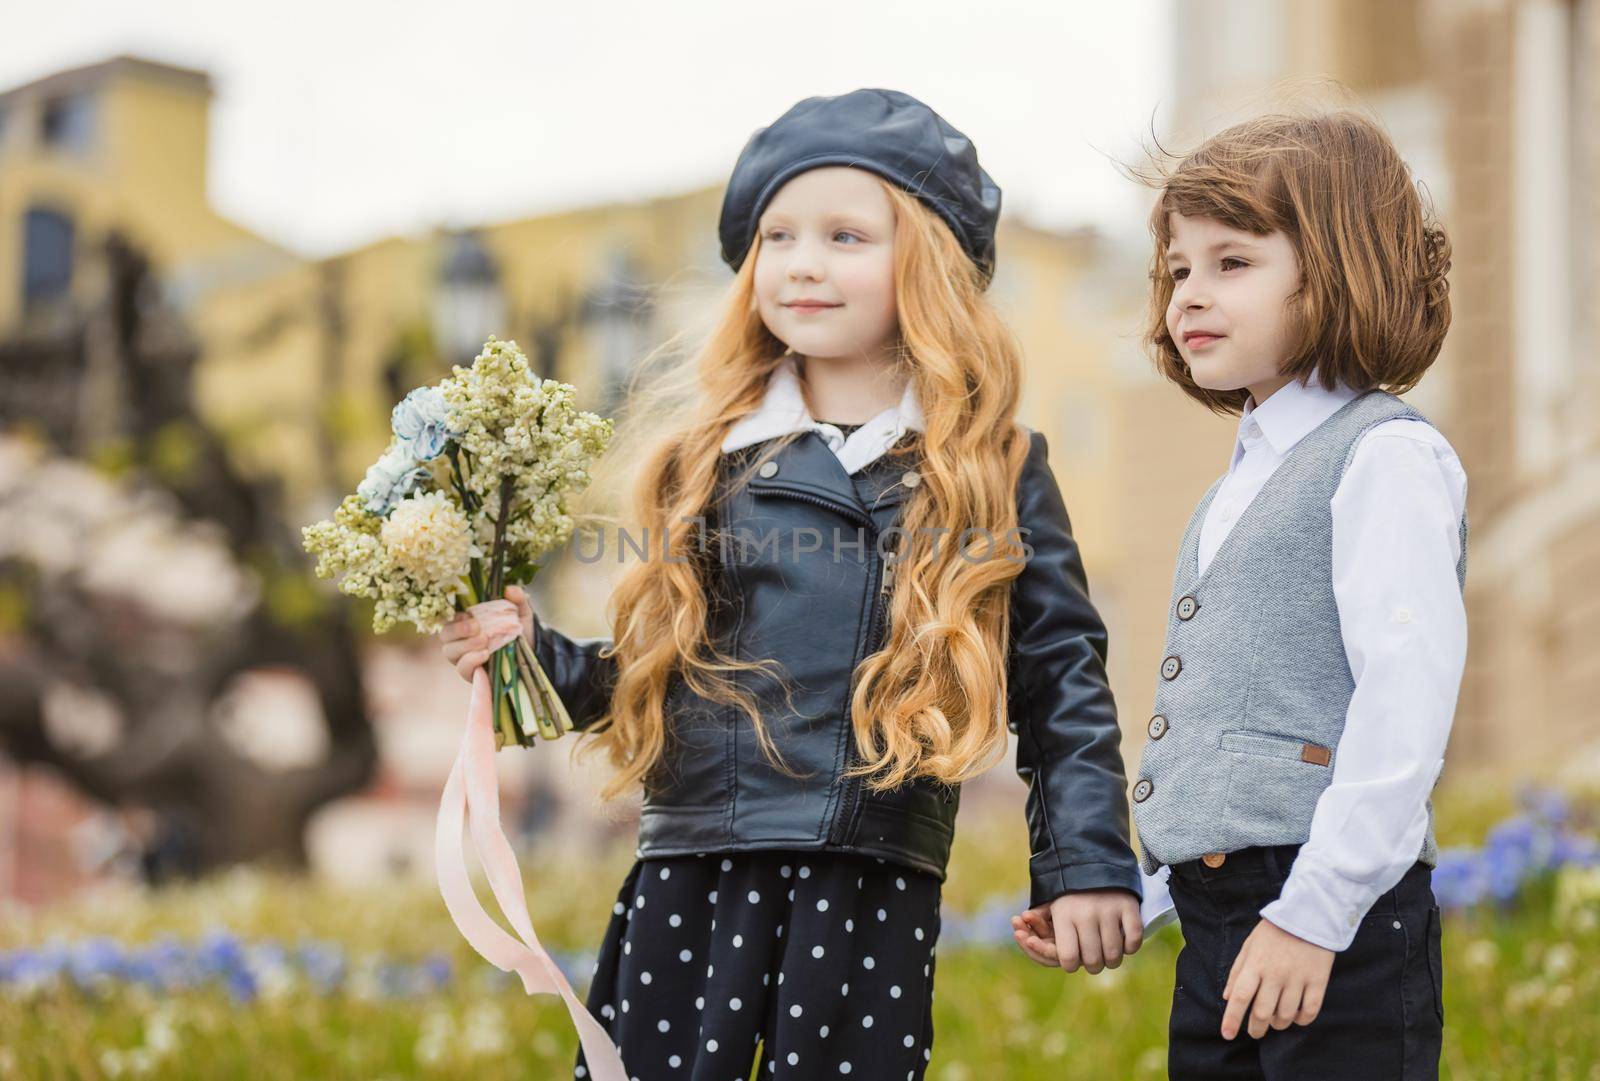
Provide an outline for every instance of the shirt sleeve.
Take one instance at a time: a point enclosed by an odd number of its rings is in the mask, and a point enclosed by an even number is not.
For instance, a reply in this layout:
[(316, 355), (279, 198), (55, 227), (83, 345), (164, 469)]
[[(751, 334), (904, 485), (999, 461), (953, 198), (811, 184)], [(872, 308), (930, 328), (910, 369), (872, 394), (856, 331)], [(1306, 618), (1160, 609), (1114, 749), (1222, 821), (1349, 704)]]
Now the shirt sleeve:
[(1316, 804), (1308, 841), (1302, 846), (1279, 897), (1261, 910), (1263, 918), (1305, 940), (1336, 952), (1348, 948), (1366, 911), (1416, 862), (1429, 821), (1427, 801), (1441, 769), (1465, 662), (1467, 625), (1457, 568), (1467, 479), (1452, 449), (1420, 421), (1393, 421), (1374, 428), (1357, 447), (1333, 500), (1333, 585), (1345, 648), (1355, 686), (1333, 763), (1333, 777)]
[(1141, 871), (1142, 885), (1141, 918), (1146, 935), (1151, 934), (1170, 923), (1177, 921), (1177, 913), (1170, 894), (1169, 881), (1171, 870), (1170, 865), (1163, 865), (1153, 874), (1147, 874)]

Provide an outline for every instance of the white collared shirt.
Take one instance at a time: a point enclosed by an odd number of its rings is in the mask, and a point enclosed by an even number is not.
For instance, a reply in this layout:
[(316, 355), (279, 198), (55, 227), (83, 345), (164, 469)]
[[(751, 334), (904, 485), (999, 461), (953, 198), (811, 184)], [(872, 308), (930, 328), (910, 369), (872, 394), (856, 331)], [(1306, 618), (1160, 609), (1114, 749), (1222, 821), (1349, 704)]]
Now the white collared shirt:
[(837, 426), (811, 418), (804, 399), (795, 356), (787, 355), (770, 377), (761, 406), (732, 425), (721, 446), (721, 452), (725, 453), (797, 431), (814, 430), (820, 434), (849, 474), (854, 474), (886, 453), (908, 430), (924, 431), (924, 415), (915, 392), (914, 381), (908, 380), (899, 403), (880, 412), (846, 437)]
[[(1457, 455), (1437, 429), (1417, 420), (1397, 419), (1374, 426), (1359, 440), (1331, 504), (1333, 522), (1332, 581), (1345, 649), (1355, 685), (1329, 784), (1319, 798), (1305, 842), (1278, 898), (1260, 910), (1265, 919), (1305, 940), (1337, 952), (1348, 947), (1367, 911), (1416, 861), (1428, 825), (1426, 802), (1441, 770), (1466, 656), (1466, 614), (1456, 573), (1467, 480)], [(1309, 387), (1293, 381), (1257, 407), (1245, 406), (1230, 467), (1201, 525), (1197, 570), (1203, 572), (1247, 506), (1299, 441), (1357, 395), (1346, 387), (1328, 392), (1313, 379)], [(1165, 867), (1144, 879), (1143, 911), (1149, 931), (1171, 921), (1173, 916)]]

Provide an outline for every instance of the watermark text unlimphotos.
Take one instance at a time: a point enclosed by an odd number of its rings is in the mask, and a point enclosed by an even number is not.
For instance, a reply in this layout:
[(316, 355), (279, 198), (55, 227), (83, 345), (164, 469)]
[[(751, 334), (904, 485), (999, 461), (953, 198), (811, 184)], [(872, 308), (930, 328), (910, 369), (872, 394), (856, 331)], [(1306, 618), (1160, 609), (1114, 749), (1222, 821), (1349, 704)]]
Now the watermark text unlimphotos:
[(915, 532), (896, 525), (880, 531), (869, 541), (867, 528), (821, 530), (813, 527), (782, 529), (775, 527), (762, 532), (742, 526), (708, 531), (705, 517), (681, 519), (692, 528), (685, 548), (672, 552), (669, 531), (644, 527), (637, 530), (582, 527), (574, 531), (570, 544), (579, 563), (592, 564), (611, 558), (620, 564), (631, 560), (688, 563), (694, 561), (685, 551), (715, 558), (719, 562), (745, 565), (795, 562), (823, 555), (835, 562), (864, 560), (870, 546), (882, 562), (894, 564), (907, 556), (912, 534), (930, 538), (934, 558), (938, 558), (944, 543), (957, 543), (959, 558), (974, 564), (997, 558), (1016, 563), (1027, 563), (1035, 551), (1023, 538), (1032, 530), (1016, 525), (1002, 534), (1004, 544), (988, 528), (972, 527), (958, 532), (946, 527), (919, 527)]

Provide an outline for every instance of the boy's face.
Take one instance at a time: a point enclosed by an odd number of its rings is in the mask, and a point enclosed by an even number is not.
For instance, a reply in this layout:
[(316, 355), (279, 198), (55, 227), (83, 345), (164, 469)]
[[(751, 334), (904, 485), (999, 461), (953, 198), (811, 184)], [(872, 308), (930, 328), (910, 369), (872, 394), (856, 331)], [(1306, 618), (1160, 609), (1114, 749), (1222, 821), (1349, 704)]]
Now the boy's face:
[(1300, 286), (1299, 259), (1291, 241), (1281, 230), (1260, 236), (1224, 225), (1213, 219), (1169, 214), (1171, 237), (1166, 256), (1174, 287), (1166, 315), (1166, 327), (1200, 388), (1222, 391), (1248, 389), (1258, 404), (1291, 381), (1278, 373), (1294, 342), (1287, 300)]
[(892, 205), (875, 174), (839, 165), (807, 170), (781, 186), (761, 216), (754, 288), (760, 317), (771, 332), (797, 353), (809, 357), (831, 358), (872, 354), (883, 349), (897, 334), (894, 253), (895, 219)]

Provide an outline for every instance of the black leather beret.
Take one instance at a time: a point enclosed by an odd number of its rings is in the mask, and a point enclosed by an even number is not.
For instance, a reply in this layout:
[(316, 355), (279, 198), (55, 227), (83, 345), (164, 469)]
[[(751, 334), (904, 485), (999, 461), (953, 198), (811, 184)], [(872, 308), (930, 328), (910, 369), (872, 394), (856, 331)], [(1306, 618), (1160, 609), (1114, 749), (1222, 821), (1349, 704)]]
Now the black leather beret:
[(995, 235), (1002, 191), (979, 165), (973, 143), (923, 102), (901, 91), (863, 88), (843, 95), (803, 99), (770, 125), (755, 132), (742, 151), (727, 184), (718, 228), (724, 262), (737, 271), (752, 245), (761, 213), (781, 186), (800, 172), (825, 165), (847, 165), (869, 170), (911, 192), (939, 214), (987, 279), (994, 273)]

